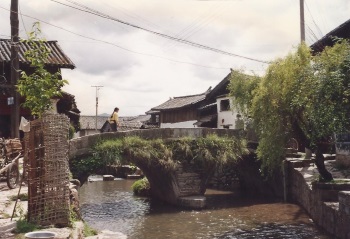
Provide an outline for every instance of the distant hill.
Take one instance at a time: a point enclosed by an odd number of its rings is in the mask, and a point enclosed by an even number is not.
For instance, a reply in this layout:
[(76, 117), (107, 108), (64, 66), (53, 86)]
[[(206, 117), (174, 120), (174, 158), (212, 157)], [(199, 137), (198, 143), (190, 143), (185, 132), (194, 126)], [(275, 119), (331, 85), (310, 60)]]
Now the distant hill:
[(101, 113), (103, 114), (99, 114), (99, 116), (109, 116), (111, 114), (105, 113)]

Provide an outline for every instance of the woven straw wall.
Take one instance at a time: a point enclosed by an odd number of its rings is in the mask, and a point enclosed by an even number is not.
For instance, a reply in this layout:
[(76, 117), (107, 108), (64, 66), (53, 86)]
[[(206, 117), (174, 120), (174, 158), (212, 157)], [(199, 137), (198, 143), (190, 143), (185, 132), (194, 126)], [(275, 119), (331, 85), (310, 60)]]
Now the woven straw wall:
[(28, 175), (28, 221), (41, 225), (58, 225), (65, 226), (69, 224), (69, 176), (68, 153), (68, 141), (67, 141), (69, 126), (69, 119), (65, 115), (57, 114), (46, 114), (42, 118), (29, 122), (31, 123), (30, 132), (26, 133), (25, 138), (25, 150)]

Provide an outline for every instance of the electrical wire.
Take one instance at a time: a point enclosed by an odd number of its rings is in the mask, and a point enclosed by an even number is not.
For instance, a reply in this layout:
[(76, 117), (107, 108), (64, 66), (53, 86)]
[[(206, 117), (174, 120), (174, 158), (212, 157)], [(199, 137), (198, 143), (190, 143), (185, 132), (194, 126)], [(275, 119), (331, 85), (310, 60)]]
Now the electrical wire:
[(317, 25), (316, 23), (311, 12), (309, 8), (306, 0), (305, 0), (305, 4), (308, 11), (315, 26), (318, 31), (318, 32), (322, 38), (323, 34), (324, 35), (321, 30), (319, 26), (318, 27), (318, 23)]
[(135, 13), (133, 13), (127, 9), (122, 7), (119, 5), (117, 6), (117, 2), (114, 2), (114, 3), (116, 6), (113, 6), (106, 3), (103, 4), (109, 7), (107, 8), (114, 9), (117, 11), (119, 11), (123, 14), (131, 18), (131, 19), (135, 19), (137, 21), (141, 21), (142, 23), (146, 23), (146, 25), (147, 25), (158, 28), (162, 28), (161, 26)]
[(90, 8), (84, 5), (70, 0), (65, 0), (68, 2), (80, 7), (85, 8), (83, 9), (76, 7), (60, 2), (56, 0), (51, 0), (51, 1), (71, 8), (84, 12), (101, 17), (107, 19), (112, 20), (131, 27), (148, 32), (155, 35), (168, 39), (176, 41), (185, 44), (195, 47), (215, 52), (220, 54), (229, 55), (227, 56), (237, 57), (252, 61), (268, 64), (270, 62), (266, 61), (257, 59), (240, 55), (238, 54), (228, 52), (218, 49), (197, 43), (190, 41), (184, 39), (178, 38), (168, 35), (144, 28), (119, 19), (115, 18), (103, 13), (96, 10)]
[[(209, 24), (216, 16), (217, 14), (222, 12), (223, 9), (220, 9), (221, 6), (213, 6), (213, 8), (210, 8), (209, 13), (209, 15), (207, 15), (204, 17), (197, 17), (194, 22), (187, 27), (182, 30), (177, 34), (176, 33), (175, 37), (185, 39), (187, 40), (188, 39), (193, 35), (198, 32), (205, 26)], [(173, 43), (173, 45), (176, 45), (176, 43)], [(216, 4), (219, 5), (219, 3)]]
[[(125, 51), (130, 52), (136, 54), (153, 57), (162, 59), (177, 63), (185, 64), (206, 68), (219, 69), (223, 70), (224, 69), (226, 70), (231, 68), (229, 67), (216, 67), (203, 65), (190, 62), (187, 62), (174, 59), (166, 57), (156, 55), (147, 53), (143, 53), (135, 51), (107, 41), (98, 39), (80, 34), (56, 25), (50, 23), (42, 20), (35, 17), (32, 17), (28, 15), (24, 14), (21, 14), (24, 16), (33, 19), (42, 23), (46, 24), (64, 31), (77, 36), (97, 42), (99, 42), (113, 46)], [(10, 10), (0, 6), (0, 8), (8, 11), (12, 11)]]
[(319, 39), (312, 29), (307, 23), (306, 25), (307, 29), (310, 34), (310, 39), (313, 39), (314, 42), (317, 42)]
[(27, 36), (28, 37), (29, 37), (26, 27), (24, 23), (24, 22), (21, 10), (20, 5), (19, 3), (18, 8), (19, 6), (19, 12), (20, 14), (23, 27)]

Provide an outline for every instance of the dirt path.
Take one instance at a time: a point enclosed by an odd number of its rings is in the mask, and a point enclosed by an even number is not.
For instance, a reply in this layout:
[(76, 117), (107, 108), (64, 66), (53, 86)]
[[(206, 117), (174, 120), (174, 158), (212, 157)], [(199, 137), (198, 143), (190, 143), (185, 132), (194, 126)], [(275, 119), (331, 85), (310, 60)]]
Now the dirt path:
[[(16, 208), (15, 216), (11, 221), (11, 218), (15, 204), (15, 201), (11, 200), (11, 197), (16, 197), (19, 191), (19, 187), (13, 189), (9, 189), (6, 183), (5, 178), (0, 178), (0, 238), (9, 238), (7, 239), (15, 238), (13, 233), (10, 232), (15, 228), (21, 208), (24, 213), (27, 211), (27, 203), (25, 200), (24, 202), (18, 201)], [(24, 185), (21, 188), (20, 194), (28, 192), (28, 187)]]

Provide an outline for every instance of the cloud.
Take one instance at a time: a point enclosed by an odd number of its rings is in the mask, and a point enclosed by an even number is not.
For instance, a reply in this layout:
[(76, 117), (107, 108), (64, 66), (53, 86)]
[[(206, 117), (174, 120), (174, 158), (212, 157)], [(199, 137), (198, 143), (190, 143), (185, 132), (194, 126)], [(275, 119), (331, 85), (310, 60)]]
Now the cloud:
[[(116, 105), (120, 107), (120, 116), (142, 114), (151, 108), (160, 104), (172, 97), (201, 93), (219, 83), (229, 72), (230, 68), (245, 69), (247, 73), (253, 71), (258, 74), (263, 74), (266, 64), (221, 54), (166, 39), (146, 31), (79, 11), (56, 3), (52, 1), (33, 0), (20, 2), (21, 13), (43, 20), (42, 31), (47, 40), (57, 40), (63, 50), (78, 67), (73, 70), (63, 70), (63, 77), (69, 80), (70, 84), (63, 89), (76, 96), (77, 104), (83, 115), (95, 115), (96, 95), (94, 86), (99, 85), (103, 86), (99, 91), (99, 113), (110, 113)], [(81, 4), (142, 28), (176, 37), (239, 55), (269, 61), (284, 56), (300, 42), (299, 17), (299, 2), (294, 1), (258, 0), (236, 1), (193, 1), (175, 0), (171, 1), (141, 0), (130, 0), (126, 1), (116, 0), (76, 0)], [(309, 0), (305, 9), (305, 16), (307, 27), (307, 43), (312, 44), (315, 40), (347, 20), (350, 9), (350, 1)], [(0, 21), (1, 37), (10, 35), (9, 12), (0, 8)], [(24, 28), (20, 17), (20, 36), (25, 38), (25, 31), (29, 31), (34, 19), (23, 16)], [(0, 2), (0, 7), (9, 9), (9, 0)]]

